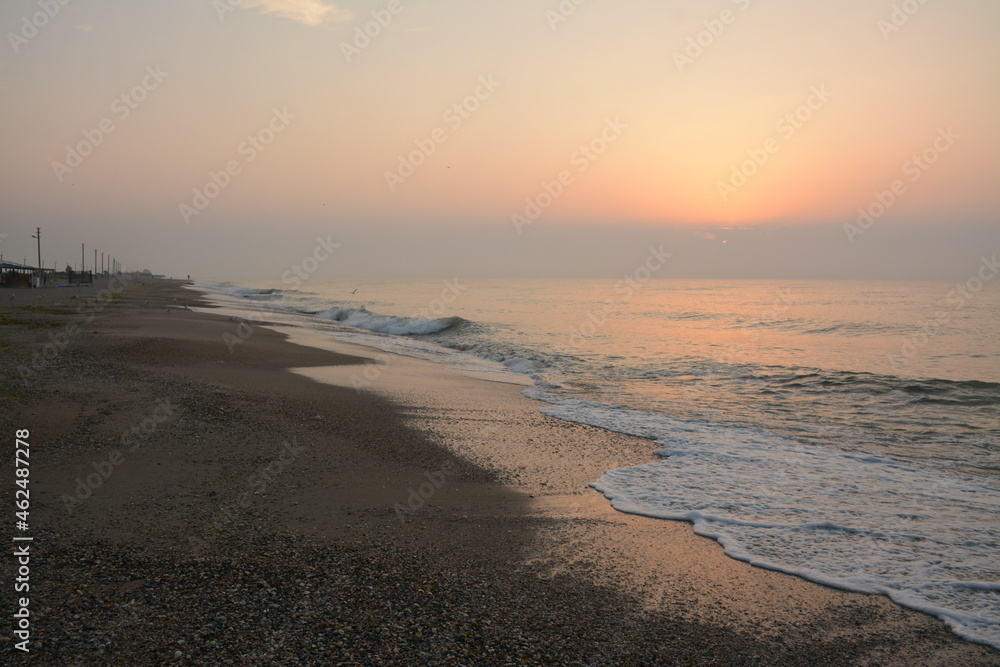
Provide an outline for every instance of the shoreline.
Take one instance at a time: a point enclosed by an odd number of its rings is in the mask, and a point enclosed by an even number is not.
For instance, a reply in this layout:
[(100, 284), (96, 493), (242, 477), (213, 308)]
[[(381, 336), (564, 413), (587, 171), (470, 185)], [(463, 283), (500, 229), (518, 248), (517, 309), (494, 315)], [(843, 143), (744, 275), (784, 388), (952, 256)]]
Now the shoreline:
[[(733, 560), (715, 542), (695, 535), (689, 525), (621, 514), (587, 484), (607, 468), (653, 459), (650, 442), (544, 416), (519, 387), (454, 375), (435, 363), (389, 354), (372, 386), (357, 392), (350, 380), (378, 352), (327, 339), (319, 350), (306, 332), (261, 326), (231, 351), (223, 340), (238, 324), (220, 315), (174, 309), (177, 302), (209, 306), (177, 280), (128, 287), (56, 356), (28, 388), (17, 382), (17, 368), (77, 315), (67, 297), (36, 304), (0, 301), (3, 315), (4, 429), (31, 428), (38, 457), (31, 475), (39, 561), (32, 601), (39, 642), (30, 660), (191, 664), (316, 663), (424, 664), (587, 663), (665, 664), (719, 660), (729, 664), (1000, 664), (1000, 653), (958, 638), (939, 620), (900, 607), (884, 597), (845, 592)], [(63, 496), (86, 495), (73, 489), (104, 464), (113, 471), (70, 511)]]

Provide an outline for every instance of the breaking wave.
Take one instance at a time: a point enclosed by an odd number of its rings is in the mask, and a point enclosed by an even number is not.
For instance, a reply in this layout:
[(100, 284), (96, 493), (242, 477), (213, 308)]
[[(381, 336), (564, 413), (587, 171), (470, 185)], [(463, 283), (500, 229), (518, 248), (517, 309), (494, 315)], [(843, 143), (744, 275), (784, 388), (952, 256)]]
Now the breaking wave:
[(455, 316), (436, 318), (426, 318), (384, 315), (368, 311), (363, 306), (355, 308), (334, 307), (316, 314), (320, 318), (341, 323), (345, 325), (376, 332), (397, 335), (422, 335), (438, 333), (455, 327), (465, 322), (463, 318)]

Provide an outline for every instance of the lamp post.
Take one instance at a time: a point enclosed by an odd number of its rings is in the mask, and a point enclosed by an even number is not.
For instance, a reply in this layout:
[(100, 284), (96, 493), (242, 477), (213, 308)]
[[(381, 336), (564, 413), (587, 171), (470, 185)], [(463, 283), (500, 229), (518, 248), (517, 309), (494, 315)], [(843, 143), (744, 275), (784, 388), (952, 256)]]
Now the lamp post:
[(38, 280), (38, 287), (41, 287), (43, 279), (44, 273), (42, 267), (40, 249), (40, 226), (36, 230), (36, 234), (31, 237), (37, 239), (38, 257), (38, 269), (39, 273)]

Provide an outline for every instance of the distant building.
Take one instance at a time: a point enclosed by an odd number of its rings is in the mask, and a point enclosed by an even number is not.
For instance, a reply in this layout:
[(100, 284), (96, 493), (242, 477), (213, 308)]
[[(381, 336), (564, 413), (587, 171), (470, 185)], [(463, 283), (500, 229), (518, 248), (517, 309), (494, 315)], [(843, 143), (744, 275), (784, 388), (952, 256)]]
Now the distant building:
[(167, 277), (162, 274), (153, 274), (148, 268), (141, 271), (136, 275), (140, 278), (149, 279), (164, 279)]
[(36, 267), (0, 259), (0, 287), (31, 287), (33, 284), (32, 278), (40, 275), (44, 276), (48, 276), (53, 273), (53, 269), (42, 269), (41, 271)]

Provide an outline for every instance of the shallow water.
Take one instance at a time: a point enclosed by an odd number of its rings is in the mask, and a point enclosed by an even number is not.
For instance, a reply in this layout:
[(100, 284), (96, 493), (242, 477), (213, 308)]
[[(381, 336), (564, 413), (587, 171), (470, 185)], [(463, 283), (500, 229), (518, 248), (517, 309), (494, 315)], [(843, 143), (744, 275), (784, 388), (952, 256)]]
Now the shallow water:
[(733, 557), (851, 590), (885, 593), (901, 604), (938, 615), (964, 637), (1000, 648), (1000, 343), (1000, 289), (993, 284), (915, 282), (638, 280), (616, 281), (308, 282), (294, 291), (279, 283), (212, 284), (211, 289), (246, 299), (254, 308), (292, 310), (344, 326), (337, 335), (351, 341), (435, 360), (474, 372), (510, 371), (534, 380), (528, 395), (552, 403), (542, 410), (554, 416), (651, 438), (661, 461), (610, 471), (594, 483), (619, 510), (656, 517), (693, 521), (696, 531), (719, 540)]

